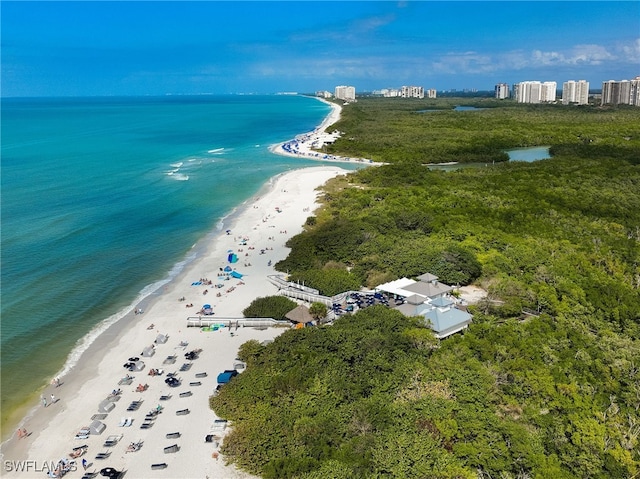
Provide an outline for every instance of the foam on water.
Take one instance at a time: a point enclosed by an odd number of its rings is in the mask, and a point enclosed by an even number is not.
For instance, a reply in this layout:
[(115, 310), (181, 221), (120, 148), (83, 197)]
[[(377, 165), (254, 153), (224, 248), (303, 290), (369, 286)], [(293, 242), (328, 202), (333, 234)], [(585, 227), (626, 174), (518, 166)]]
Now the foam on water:
[(82, 355), (98, 338), (103, 333), (114, 324), (136, 309), (141, 302), (155, 293), (178, 276), (183, 271), (186, 266), (196, 259), (197, 254), (193, 251), (184, 260), (179, 262), (174, 265), (165, 278), (145, 286), (131, 303), (124, 308), (94, 326), (86, 335), (79, 339), (72, 351), (69, 354), (63, 367), (55, 376), (63, 376), (71, 371)]
[[(3, 221), (3, 253), (5, 263), (0, 271), (4, 298), (11, 298), (0, 303), (3, 329), (2, 342), (2, 407), (5, 420), (48, 381), (57, 370), (64, 375), (77, 363), (79, 356), (112, 324), (116, 323), (169, 279), (190, 247), (215, 229), (219, 233), (236, 207), (257, 192), (269, 177), (291, 168), (312, 165), (311, 161), (275, 156), (253, 145), (282, 142), (319, 124), (328, 107), (315, 100), (291, 97), (227, 97), (199, 98), (110, 98), (2, 99)], [(47, 310), (40, 318), (24, 316), (36, 306)], [(74, 175), (59, 176), (61, 171), (74, 171)], [(32, 373), (22, 374), (27, 365)], [(223, 143), (225, 148), (210, 148)]]

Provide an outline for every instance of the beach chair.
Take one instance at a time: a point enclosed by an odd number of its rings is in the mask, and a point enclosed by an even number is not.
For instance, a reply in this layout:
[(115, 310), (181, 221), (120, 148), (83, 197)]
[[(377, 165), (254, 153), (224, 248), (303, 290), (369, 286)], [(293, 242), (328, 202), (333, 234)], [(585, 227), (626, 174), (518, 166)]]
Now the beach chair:
[(223, 432), (226, 428), (227, 424), (227, 420), (218, 419), (216, 421), (215, 419), (212, 427), (212, 431), (215, 432)]
[(90, 433), (91, 432), (89, 427), (84, 427), (80, 429), (80, 431), (76, 434), (75, 439), (86, 439), (89, 437)]
[(197, 378), (202, 378), (207, 377), (207, 372), (202, 372), (200, 373), (196, 373), (195, 376)]
[(183, 398), (192, 396), (192, 392), (191, 391), (187, 391), (185, 392), (181, 392), (179, 395), (180, 398)]
[(106, 439), (103, 445), (103, 447), (114, 447), (119, 441), (123, 436), (121, 435), (111, 435), (106, 438)]
[(165, 447), (164, 448), (164, 452), (165, 454), (170, 453), (175, 453), (179, 451), (180, 449), (178, 445), (177, 444), (173, 444), (173, 445)]
[(181, 437), (181, 433), (179, 432), (175, 432), (171, 433), (167, 433), (166, 435), (166, 439), (176, 439)]
[(137, 452), (142, 446), (142, 441), (138, 441), (137, 443), (130, 443), (125, 452), (126, 453), (133, 452)]
[(159, 400), (162, 401), (166, 401), (170, 399), (171, 397), (171, 395), (164, 395), (160, 396)]
[(164, 469), (168, 467), (166, 463), (156, 463), (151, 465), (151, 469), (153, 470), (157, 470)]
[(187, 407), (187, 409), (184, 409), (176, 411), (176, 415), (187, 415), (191, 412), (190, 411)]
[(133, 377), (129, 376), (127, 376), (123, 378), (118, 382), (118, 385), (129, 385), (132, 383), (133, 379)]
[(196, 381), (194, 382), (190, 382), (189, 385), (192, 386), (200, 386), (202, 383), (200, 381)]
[(109, 452), (102, 452), (98, 454), (95, 457), (96, 460), (105, 460), (109, 458), (111, 453)]
[(171, 356), (167, 356), (167, 357), (163, 362), (163, 364), (168, 365), (173, 364), (176, 362), (177, 356), (175, 355), (169, 355)]
[(80, 457), (86, 453), (88, 449), (88, 447), (86, 444), (81, 446), (75, 447), (73, 448), (71, 453), (68, 454), (71, 459), (75, 459)]

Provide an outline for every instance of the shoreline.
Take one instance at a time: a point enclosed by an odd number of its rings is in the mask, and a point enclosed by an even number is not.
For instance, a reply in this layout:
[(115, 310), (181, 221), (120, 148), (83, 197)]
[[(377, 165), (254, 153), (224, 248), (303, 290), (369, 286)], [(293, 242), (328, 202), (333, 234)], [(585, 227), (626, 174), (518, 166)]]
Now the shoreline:
[(328, 128), (340, 120), (342, 107), (337, 104), (318, 97), (312, 97), (332, 107), (331, 112), (325, 118), (322, 123), (311, 132), (300, 134), (293, 139), (270, 146), (269, 149), (272, 153), (279, 155), (325, 162), (354, 163), (359, 163), (370, 166), (381, 165), (385, 163), (375, 162), (369, 159), (346, 157), (321, 153), (316, 150), (321, 149), (325, 143), (332, 143), (340, 136), (340, 132), (330, 133), (325, 132)]
[[(216, 418), (208, 406), (208, 397), (213, 391), (218, 369), (231, 368), (238, 346), (249, 339), (269, 340), (280, 334), (282, 330), (244, 328), (232, 337), (229, 329), (203, 333), (197, 328), (185, 328), (186, 316), (193, 316), (205, 300), (212, 304), (216, 315), (228, 317), (242, 317), (241, 311), (256, 297), (277, 293), (277, 289), (265, 277), (275, 271), (270, 265), (287, 256), (289, 250), (283, 245), (289, 237), (301, 231), (306, 218), (317, 206), (315, 189), (331, 178), (349, 172), (338, 167), (320, 166), (290, 171), (271, 178), (256, 195), (233, 210), (185, 256), (185, 260), (194, 251), (199, 254), (168, 282), (142, 300), (143, 314), (128, 313), (105, 329), (84, 351), (71, 371), (60, 378), (62, 386), (45, 388), (46, 399), (53, 393), (59, 401), (46, 407), (34, 405), (20, 423), (31, 435), (19, 440), (14, 433), (1, 444), (3, 461), (48, 461), (65, 457), (79, 442), (74, 439), (75, 433), (98, 412), (97, 407), (112, 389), (118, 388), (118, 381), (127, 371), (121, 367), (129, 356), (136, 356), (160, 334), (169, 334), (168, 343), (156, 345), (158, 354), (144, 359), (146, 366), (134, 381), (151, 384), (149, 391), (138, 393), (126, 386), (113, 412), (104, 419), (105, 433), (85, 439), (90, 448), (86, 459), (100, 467), (109, 466), (128, 470), (136, 477), (173, 477), (178, 469), (183, 477), (202, 477), (209, 472), (224, 473), (214, 477), (249, 477), (218, 461), (211, 462), (211, 445), (202, 444), (203, 435)], [(162, 368), (163, 359), (175, 350), (181, 340), (203, 350), (201, 360), (194, 361), (194, 372), (208, 368), (206, 379), (199, 388), (180, 387), (180, 391), (193, 390), (189, 406), (196, 421), (190, 429), (201, 430), (190, 442), (181, 441), (184, 448), (192, 448), (208, 455), (202, 459), (204, 470), (194, 470), (198, 464), (188, 460), (193, 455), (186, 451), (169, 458), (161, 454), (157, 460), (174, 462), (182, 455), (183, 466), (152, 472), (148, 461), (141, 460), (152, 450), (155, 456), (160, 443), (168, 442), (154, 428), (150, 431), (140, 430), (135, 419), (132, 428), (118, 428), (119, 419), (129, 414), (125, 409), (129, 400), (145, 396), (150, 399), (141, 411), (157, 405), (160, 392), (169, 392), (162, 379), (146, 375), (149, 368)], [(121, 454), (118, 459), (97, 462), (92, 458), (102, 450), (102, 443), (107, 435), (124, 434), (119, 449), (145, 436), (145, 446), (134, 454)], [(236, 249), (240, 261), (232, 265), (245, 276), (240, 280), (224, 280), (225, 287), (220, 289), (212, 285), (191, 286), (201, 278), (212, 278), (220, 268), (227, 264), (225, 253)], [(172, 412), (157, 419), (179, 429), (181, 419)], [(19, 473), (8, 471), (4, 462), (6, 477), (34, 477), (29, 471)], [(250, 238), (245, 246), (239, 246), (237, 234)], [(190, 384), (192, 372), (182, 372), (185, 384)], [(81, 471), (72, 471), (64, 477), (81, 477)], [(171, 407), (188, 403), (180, 398)], [(257, 254), (260, 248), (267, 248), (264, 255)], [(184, 361), (179, 358), (173, 370)], [(195, 308), (184, 308), (192, 302)], [(209, 287), (209, 295), (202, 294)], [(155, 328), (147, 329), (152, 322)]]
[[(130, 320), (134, 315), (134, 311), (140, 308), (147, 309), (155, 300), (165, 286), (174, 281), (194, 261), (198, 261), (200, 256), (205, 253), (209, 243), (216, 235), (234, 221), (244, 207), (269, 189), (281, 175), (286, 175), (286, 170), (268, 179), (253, 196), (236, 206), (218, 220), (214, 228), (208, 232), (190, 248), (178, 262), (159, 279), (147, 285), (138, 292), (131, 302), (93, 326), (90, 330), (79, 339), (70, 351), (60, 369), (53, 377), (67, 375), (76, 365), (92, 346), (109, 329), (115, 327), (119, 323)], [(0, 432), (0, 443), (4, 443), (11, 438), (17, 428), (28, 419), (37, 411), (39, 402), (38, 397), (48, 389), (48, 384), (44, 383), (39, 389), (24, 399), (20, 405), (11, 411), (11, 415), (7, 417)], [(340, 107), (317, 97), (326, 104), (335, 106), (329, 114), (325, 116), (316, 130), (322, 130), (339, 119)]]

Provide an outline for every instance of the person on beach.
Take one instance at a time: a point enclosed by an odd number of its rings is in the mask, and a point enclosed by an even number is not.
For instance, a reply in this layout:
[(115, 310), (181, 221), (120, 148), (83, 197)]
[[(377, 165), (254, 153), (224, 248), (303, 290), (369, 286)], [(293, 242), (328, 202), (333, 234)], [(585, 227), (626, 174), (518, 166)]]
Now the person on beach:
[(54, 404), (56, 401), (56, 399), (54, 395), (52, 393), (51, 396), (51, 404)]
[(42, 400), (43, 407), (47, 407), (47, 403), (46, 399), (43, 394), (41, 397), (41, 402)]
[(86, 471), (88, 466), (88, 464), (86, 458), (83, 458), (82, 461), (82, 465), (84, 470)]

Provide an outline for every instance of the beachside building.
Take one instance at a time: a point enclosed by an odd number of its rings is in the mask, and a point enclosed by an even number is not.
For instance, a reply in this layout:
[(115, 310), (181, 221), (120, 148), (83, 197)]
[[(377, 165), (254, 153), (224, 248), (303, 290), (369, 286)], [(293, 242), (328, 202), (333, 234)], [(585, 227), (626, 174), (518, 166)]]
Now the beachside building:
[(400, 96), (404, 98), (420, 98), (420, 99), (424, 98), (424, 88), (419, 86), (402, 86), (400, 92)]
[(340, 99), (346, 101), (355, 101), (355, 87), (351, 86), (345, 86), (341, 85), (335, 87), (335, 92), (334, 94), (335, 98)]
[(431, 89), (427, 90), (427, 98), (431, 99), (435, 99), (437, 95), (437, 93), (435, 89)]
[(495, 98), (498, 99), (505, 99), (509, 98), (509, 85), (505, 83), (500, 83), (495, 85)]
[(572, 103), (580, 105), (584, 105), (588, 104), (589, 92), (589, 82), (584, 80), (575, 81), (571, 80), (563, 83), (562, 96), (562, 103), (566, 105)]
[(402, 298), (403, 302), (395, 308), (408, 317), (423, 316), (426, 325), (434, 331), (436, 337), (441, 339), (467, 328), (472, 320), (472, 315), (457, 307), (457, 301), (450, 295), (454, 288), (438, 281), (438, 277), (429, 273), (417, 277), (418, 281), (406, 278), (402, 278), (377, 286), (375, 290), (390, 294), (397, 298)]
[(333, 96), (331, 92), (325, 90), (321, 90), (316, 92), (316, 97), (323, 98), (327, 99), (332, 97)]
[(622, 104), (640, 106), (640, 75), (633, 80), (623, 80), (619, 81), (611, 80), (602, 83), (601, 105), (607, 104), (614, 105)]

